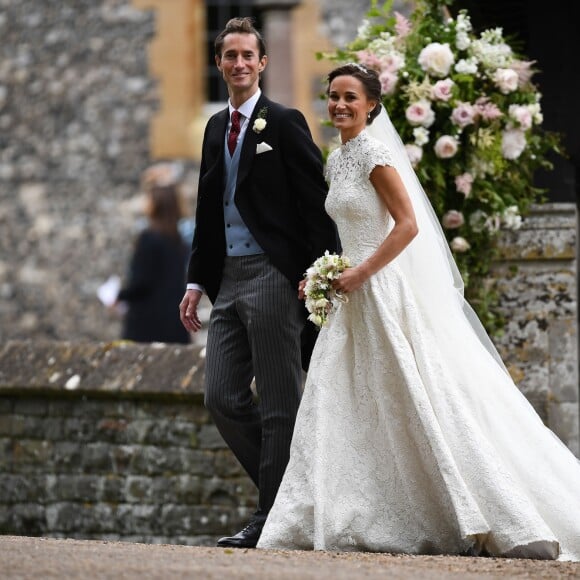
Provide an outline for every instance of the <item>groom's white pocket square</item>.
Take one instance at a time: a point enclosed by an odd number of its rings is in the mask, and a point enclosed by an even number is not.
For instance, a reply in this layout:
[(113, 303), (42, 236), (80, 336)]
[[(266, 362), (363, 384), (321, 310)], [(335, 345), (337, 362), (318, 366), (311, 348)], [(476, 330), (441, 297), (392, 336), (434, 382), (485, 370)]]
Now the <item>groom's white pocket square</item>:
[(268, 143), (264, 142), (261, 142), (257, 144), (256, 149), (256, 154), (260, 154), (269, 151), (273, 150), (273, 149)]

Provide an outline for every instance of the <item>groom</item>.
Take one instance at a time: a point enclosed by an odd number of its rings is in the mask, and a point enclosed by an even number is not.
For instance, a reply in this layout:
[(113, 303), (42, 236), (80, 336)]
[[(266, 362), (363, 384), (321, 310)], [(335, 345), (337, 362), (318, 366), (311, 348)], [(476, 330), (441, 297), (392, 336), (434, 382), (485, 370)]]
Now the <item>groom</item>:
[[(306, 365), (310, 355), (304, 339), (313, 327), (305, 322), (305, 310), (298, 298), (297, 285), (307, 267), (326, 250), (337, 251), (338, 241), (335, 227), (323, 208), (327, 190), (322, 171), (321, 157), (302, 114), (267, 99), (260, 91), (258, 80), (267, 63), (264, 41), (249, 18), (233, 18), (215, 40), (215, 61), (229, 90), (229, 107), (211, 117), (205, 129), (199, 182), (195, 232), (189, 266), (187, 291), (180, 305), (181, 322), (193, 333), (201, 327), (197, 309), (203, 290), (213, 303), (207, 339), (205, 401), (223, 438), (259, 489), (259, 506), (247, 526), (236, 535), (218, 540), (219, 547), (255, 548), (268, 512), (272, 506), (289, 457), (289, 447), (300, 398), (302, 381), (301, 362)], [(259, 402), (254, 401), (250, 387), (254, 376)]]

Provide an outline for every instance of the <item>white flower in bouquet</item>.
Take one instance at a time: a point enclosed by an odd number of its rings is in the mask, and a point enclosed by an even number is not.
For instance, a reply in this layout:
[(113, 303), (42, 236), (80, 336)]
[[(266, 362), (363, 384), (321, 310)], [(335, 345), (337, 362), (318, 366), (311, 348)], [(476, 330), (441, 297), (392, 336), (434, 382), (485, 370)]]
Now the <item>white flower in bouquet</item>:
[(503, 94), (508, 94), (513, 92), (518, 89), (518, 74), (514, 70), (510, 69), (505, 69), (501, 68), (496, 70), (493, 76), (493, 81)]
[(452, 251), (456, 252), (461, 253), (465, 252), (471, 248), (470, 244), (463, 237), (457, 236), (451, 240), (450, 245)]
[(478, 67), (478, 62), (476, 58), (472, 57), (465, 59), (460, 59), (457, 63), (454, 68), (455, 72), (462, 74), (466, 74), (473, 75), (477, 73)]
[(461, 31), (457, 33), (455, 43), (456, 41), (456, 47), (460, 50), (464, 50), (468, 49), (471, 43), (471, 40), (468, 34), (465, 32)]
[[(495, 28), (476, 33), (466, 10), (458, 10), (454, 19), (446, 9), (454, 0), (416, 0), (410, 19), (389, 13), (389, 2), (382, 11), (374, 6), (368, 13), (369, 26), (363, 26), (360, 36), (346, 46), (326, 56), (338, 63), (357, 61), (381, 74), (382, 93), (381, 99), (404, 143), (408, 156), (432, 202), (440, 221), (451, 208), (465, 216), (465, 223), (458, 225), (452, 214), (445, 217), (445, 233), (466, 282), (468, 297), (475, 301), (477, 312), (488, 322), (493, 333), (496, 318), (488, 316), (495, 306), (481, 295), (484, 287), (476, 282), (489, 271), (492, 254), (489, 250), (501, 227), (518, 228), (520, 216), (538, 198), (538, 191), (533, 185), (532, 177), (535, 170), (552, 166), (546, 154), (552, 151), (559, 153), (560, 136), (542, 129), (541, 94), (532, 81), (535, 62), (515, 53), (504, 38), (502, 28)], [(518, 207), (518, 214), (506, 210), (511, 204)]]
[(304, 289), (306, 307), (309, 313), (308, 319), (320, 328), (327, 323), (328, 317), (337, 300), (346, 301), (346, 298), (338, 293), (332, 286), (332, 281), (337, 279), (344, 270), (350, 266), (350, 261), (347, 257), (329, 253), (327, 250), (324, 255), (318, 258), (306, 272), (304, 276), (306, 281)]
[(510, 129), (502, 132), (502, 142), (501, 146), (502, 150), (502, 154), (505, 159), (512, 160), (517, 159), (523, 152), (526, 146), (526, 140), (524, 132), (518, 129)]
[(469, 222), (470, 226), (474, 232), (479, 233), (485, 231), (485, 224), (488, 217), (484, 211), (478, 209), (471, 214), (469, 218)]
[(534, 116), (531, 109), (532, 105), (521, 105), (513, 104), (509, 106), (508, 111), (510, 118), (516, 121), (521, 129), (524, 130), (530, 129), (532, 127)]
[(502, 216), (502, 222), (505, 228), (512, 230), (518, 230), (521, 226), (522, 222), (522, 218), (520, 214), (517, 206), (513, 205), (506, 208)]
[(421, 147), (429, 142), (429, 130), (423, 127), (417, 127), (413, 129), (413, 134), (415, 141), (415, 145)]
[(451, 67), (455, 60), (454, 55), (450, 48), (449, 44), (434, 42), (423, 48), (418, 57), (418, 62), (424, 71), (436, 77), (446, 77), (449, 73)]

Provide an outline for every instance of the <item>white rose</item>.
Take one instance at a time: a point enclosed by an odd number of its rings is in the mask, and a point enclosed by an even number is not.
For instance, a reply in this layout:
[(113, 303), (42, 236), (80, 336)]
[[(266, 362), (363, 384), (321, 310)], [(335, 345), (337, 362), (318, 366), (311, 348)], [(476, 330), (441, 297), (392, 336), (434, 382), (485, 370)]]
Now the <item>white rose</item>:
[(458, 147), (457, 140), (453, 137), (449, 135), (444, 135), (439, 138), (435, 144), (434, 149), (437, 157), (444, 159), (453, 157), (457, 153)]
[(406, 144), (405, 147), (408, 156), (411, 164), (415, 169), (423, 157), (423, 152), (422, 148), (416, 145), (412, 144)]
[(526, 141), (524, 132), (518, 129), (510, 129), (503, 132), (502, 137), (502, 153), (503, 157), (510, 160), (514, 160), (518, 158), (524, 150), (526, 146)]
[(418, 61), (424, 71), (436, 77), (447, 77), (451, 66), (455, 60), (453, 53), (448, 44), (432, 43), (423, 48), (419, 56)]
[(455, 252), (463, 253), (470, 249), (470, 244), (462, 237), (458, 236), (453, 238), (450, 244), (451, 249)]
[(266, 120), (263, 118), (256, 118), (253, 125), (253, 130), (258, 133), (262, 131), (266, 126)]
[(319, 298), (315, 303), (315, 307), (318, 308), (324, 308), (328, 305), (329, 301), (325, 298)]
[(517, 72), (511, 69), (499, 68), (494, 72), (493, 80), (497, 86), (503, 94), (507, 94), (515, 91), (518, 87), (518, 77)]

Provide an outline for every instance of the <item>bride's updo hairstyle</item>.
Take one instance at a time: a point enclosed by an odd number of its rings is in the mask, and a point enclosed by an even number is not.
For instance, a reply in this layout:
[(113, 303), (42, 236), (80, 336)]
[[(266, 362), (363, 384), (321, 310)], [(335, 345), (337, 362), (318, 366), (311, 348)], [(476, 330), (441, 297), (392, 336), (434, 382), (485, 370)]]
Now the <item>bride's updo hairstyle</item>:
[(381, 110), (381, 84), (378, 77), (378, 73), (375, 70), (367, 68), (357, 63), (349, 63), (336, 68), (329, 73), (328, 78), (328, 83), (327, 94), (329, 93), (330, 85), (334, 79), (340, 76), (351, 76), (359, 80), (362, 84), (368, 100), (373, 101), (377, 103), (367, 119), (367, 125), (370, 125), (379, 114)]

